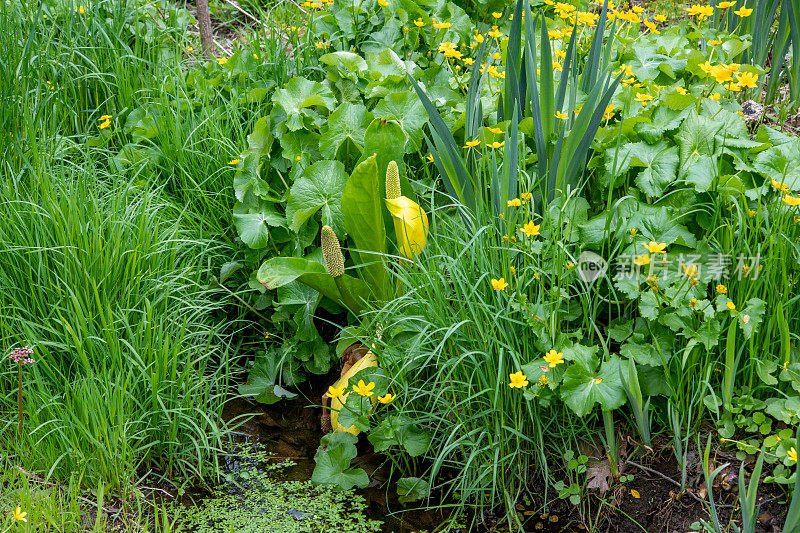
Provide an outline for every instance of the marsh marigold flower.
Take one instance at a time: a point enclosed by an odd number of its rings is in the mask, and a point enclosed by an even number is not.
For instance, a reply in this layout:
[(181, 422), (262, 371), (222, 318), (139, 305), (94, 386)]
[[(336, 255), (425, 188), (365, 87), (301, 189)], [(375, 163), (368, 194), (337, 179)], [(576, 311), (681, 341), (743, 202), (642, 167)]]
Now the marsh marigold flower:
[(788, 458), (792, 461), (796, 463), (798, 459), (797, 458), (797, 452), (795, 448), (796, 447), (791, 447), (788, 452)]
[(649, 255), (648, 254), (644, 254), (639, 256), (635, 257), (633, 261), (635, 265), (639, 266), (643, 266), (647, 265), (651, 263), (651, 259)]
[(330, 398), (336, 398), (343, 395), (345, 391), (346, 387), (342, 386), (338, 388), (334, 386), (329, 386), (327, 393)]
[(522, 230), (526, 235), (531, 237), (539, 235), (540, 225), (536, 225), (533, 221), (529, 221), (523, 225)]
[(521, 201), (519, 198), (515, 198), (507, 201), (507, 206), (510, 207), (520, 207), (521, 205)]
[(510, 378), (509, 387), (512, 388), (522, 388), (530, 384), (526, 375), (520, 371), (515, 373), (509, 374), (509, 380)]
[(730, 301), (726, 303), (726, 307), (730, 310), (733, 311), (736, 309), (736, 305), (732, 302), (730, 302)]
[(715, 289), (717, 293), (722, 294), (727, 294), (728, 290), (726, 286), (721, 284), (718, 284)]
[(753, 9), (751, 8), (747, 8), (743, 6), (738, 10), (734, 11), (735, 14), (743, 18), (745, 18), (751, 15), (753, 11)]
[(381, 403), (385, 405), (389, 403), (397, 396), (392, 394), (388, 393), (387, 394), (383, 396), (379, 396), (378, 399)]
[(467, 141), (464, 147), (464, 148), (468, 148), (475, 147), (480, 145), (480, 140), (478, 139), (476, 139), (472, 141)]
[(787, 195), (782, 198), (783, 202), (790, 206), (795, 206), (800, 205), (800, 197), (795, 197)]
[(503, 291), (508, 285), (508, 284), (504, 279), (502, 276), (501, 278), (497, 279), (492, 278), (491, 281), (491, 285), (494, 290), (499, 291)]
[(739, 86), (744, 87), (751, 88), (755, 88), (758, 77), (758, 75), (748, 72), (744, 72), (737, 75), (737, 82)]
[(359, 380), (358, 384), (353, 387), (353, 390), (360, 395), (365, 397), (369, 397), (373, 395), (373, 390), (375, 387), (375, 382), (370, 382), (369, 384), (365, 384), (363, 380)]
[(648, 243), (642, 243), (644, 247), (648, 250), (648, 252), (652, 254), (655, 253), (665, 253), (666, 243), (659, 243), (652, 241)]
[(552, 348), (550, 351), (545, 354), (544, 359), (548, 364), (550, 368), (554, 368), (559, 364), (564, 364), (563, 353), (561, 352), (557, 352)]
[(653, 96), (646, 93), (638, 93), (638, 91), (634, 99), (636, 102), (640, 102), (644, 108), (649, 102), (653, 101)]

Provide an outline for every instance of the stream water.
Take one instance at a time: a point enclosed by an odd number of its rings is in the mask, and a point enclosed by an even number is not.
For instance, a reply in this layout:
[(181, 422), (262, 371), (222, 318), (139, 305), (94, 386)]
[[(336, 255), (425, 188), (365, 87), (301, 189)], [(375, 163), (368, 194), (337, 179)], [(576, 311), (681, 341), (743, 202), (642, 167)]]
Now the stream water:
[(319, 419), (320, 411), (311, 402), (298, 399), (265, 406), (237, 398), (227, 402), (223, 414), (223, 420), (238, 425), (228, 453), (222, 456), (223, 483), (212, 491), (194, 491), (182, 501), (178, 519), (197, 533), (268, 531), (279, 533), (304, 533), (336, 531), (340, 533), (381, 532), (405, 533), (437, 530), (447, 519), (446, 515), (437, 511), (406, 509), (396, 499), (396, 495), (387, 491), (388, 468), (383, 457), (376, 454), (360, 454), (357, 465), (369, 472), (371, 483), (365, 489), (357, 491), (355, 497), (335, 491), (316, 488), (309, 482), (315, 465), (313, 458), (322, 436)]

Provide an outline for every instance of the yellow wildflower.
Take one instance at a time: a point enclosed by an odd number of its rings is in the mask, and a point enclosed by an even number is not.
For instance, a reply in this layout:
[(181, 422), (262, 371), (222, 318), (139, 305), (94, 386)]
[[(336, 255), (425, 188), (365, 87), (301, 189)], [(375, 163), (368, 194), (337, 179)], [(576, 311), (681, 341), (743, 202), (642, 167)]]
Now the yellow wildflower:
[(346, 389), (346, 386), (342, 385), (344, 386), (342, 386), (338, 388), (334, 386), (329, 386), (327, 393), (327, 395), (331, 398), (336, 398), (343, 395)]
[(544, 360), (548, 363), (550, 368), (555, 368), (559, 364), (564, 364), (563, 353), (561, 352), (557, 352), (553, 349), (552, 349), (544, 355)]
[(783, 202), (790, 206), (795, 206), (800, 205), (800, 197), (795, 197), (787, 195), (782, 198)]
[(555, 117), (559, 119), (564, 120), (568, 118), (568, 115), (565, 113), (558, 111), (555, 112)]
[(737, 75), (737, 82), (739, 86), (744, 87), (751, 88), (755, 88), (758, 77), (758, 75), (750, 72), (744, 72)]
[(370, 382), (369, 384), (365, 384), (363, 380), (359, 380), (359, 383), (352, 389), (357, 393), (362, 396), (369, 397), (373, 395), (373, 390), (375, 387), (375, 382)]
[(502, 276), (501, 278), (497, 279), (491, 279), (491, 285), (494, 290), (499, 291), (503, 291), (508, 285), (508, 284), (504, 279)]
[(641, 103), (644, 108), (649, 102), (653, 100), (653, 96), (646, 93), (638, 93), (638, 91), (634, 100)]
[(716, 292), (720, 294), (727, 294), (728, 290), (726, 286), (721, 284), (718, 284), (715, 289), (716, 289)]
[(512, 388), (523, 388), (529, 384), (527, 377), (521, 370), (515, 373), (509, 374), (509, 380), (510, 378), (509, 387)]
[(726, 303), (727, 308), (732, 311), (736, 309), (736, 307), (734, 303), (729, 301), (729, 302)]
[(388, 393), (384, 396), (379, 396), (378, 399), (381, 403), (385, 405), (389, 403), (397, 396), (390, 393)]
[(788, 458), (792, 461), (796, 463), (798, 459), (797, 458), (797, 452), (795, 448), (796, 447), (791, 447), (788, 452)]
[(480, 140), (478, 139), (476, 139), (472, 141), (467, 141), (464, 147), (464, 148), (468, 148), (478, 146), (480, 145)]
[(488, 146), (491, 148), (496, 149), (500, 148), (504, 146), (504, 141), (500, 142), (495, 141), (495, 142), (489, 144)]
[(665, 253), (666, 243), (658, 243), (651, 240), (648, 244), (642, 243), (644, 247), (648, 250), (649, 253)]
[(23, 512), (21, 508), (22, 507), (16, 507), (13, 512), (13, 516), (16, 521), (20, 521), (27, 522), (27, 512)]
[(522, 231), (528, 236), (532, 236), (531, 237), (539, 235), (540, 225), (536, 225), (533, 221), (529, 221), (523, 225)]
[(638, 266), (643, 266), (647, 265), (651, 263), (651, 259), (649, 255), (648, 254), (644, 254), (634, 258), (634, 264)]
[(734, 11), (735, 14), (743, 18), (745, 18), (751, 15), (753, 11), (753, 9), (751, 8), (747, 8), (743, 6), (738, 10)]
[(239, 163), (240, 161), (241, 160), (237, 158), (232, 160), (227, 163), (229, 165), (235, 165)]

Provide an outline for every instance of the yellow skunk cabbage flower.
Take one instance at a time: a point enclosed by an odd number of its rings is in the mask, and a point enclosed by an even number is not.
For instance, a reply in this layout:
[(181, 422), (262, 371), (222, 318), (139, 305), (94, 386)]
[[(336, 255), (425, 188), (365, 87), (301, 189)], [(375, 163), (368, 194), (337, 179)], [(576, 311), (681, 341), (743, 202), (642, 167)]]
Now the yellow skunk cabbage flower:
[(395, 161), (391, 161), (387, 167), (386, 182), (386, 205), (394, 220), (395, 231), (399, 250), (404, 257), (412, 260), (420, 253), (426, 244), (426, 238), (429, 224), (425, 211), (413, 200), (401, 194), (398, 165)]
[[(336, 390), (346, 390), (349, 385), (349, 379), (365, 368), (378, 366), (376, 357), (372, 351), (369, 351), (350, 368), (332, 387)], [(360, 432), (354, 425), (347, 428), (342, 427), (338, 421), (338, 414), (345, 404), (351, 391), (345, 393), (331, 398), (330, 409), (331, 407), (331, 424), (334, 432), (347, 432), (357, 436)], [(370, 400), (373, 404), (378, 400), (374, 397), (371, 397)]]

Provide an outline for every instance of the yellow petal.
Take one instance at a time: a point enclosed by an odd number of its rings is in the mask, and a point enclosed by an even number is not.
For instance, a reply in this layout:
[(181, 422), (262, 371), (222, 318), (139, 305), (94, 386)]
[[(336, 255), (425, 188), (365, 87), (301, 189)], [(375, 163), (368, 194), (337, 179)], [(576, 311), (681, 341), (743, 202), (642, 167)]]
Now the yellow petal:
[(414, 259), (426, 245), (426, 237), (428, 229), (428, 219), (426, 213), (416, 202), (405, 196), (386, 200), (386, 205), (394, 220), (396, 236), (400, 253), (408, 259)]
[[(365, 368), (378, 366), (376, 357), (371, 350), (360, 359), (343, 375), (334, 383), (333, 387), (339, 388), (343, 387), (347, 388), (349, 379)], [(353, 425), (348, 428), (343, 428), (338, 422), (338, 411), (343, 408), (349, 395), (349, 391), (341, 396), (331, 399), (330, 407), (331, 423), (334, 432), (347, 432), (357, 436), (361, 431)], [(373, 397), (372, 401), (374, 404), (375, 400)]]

